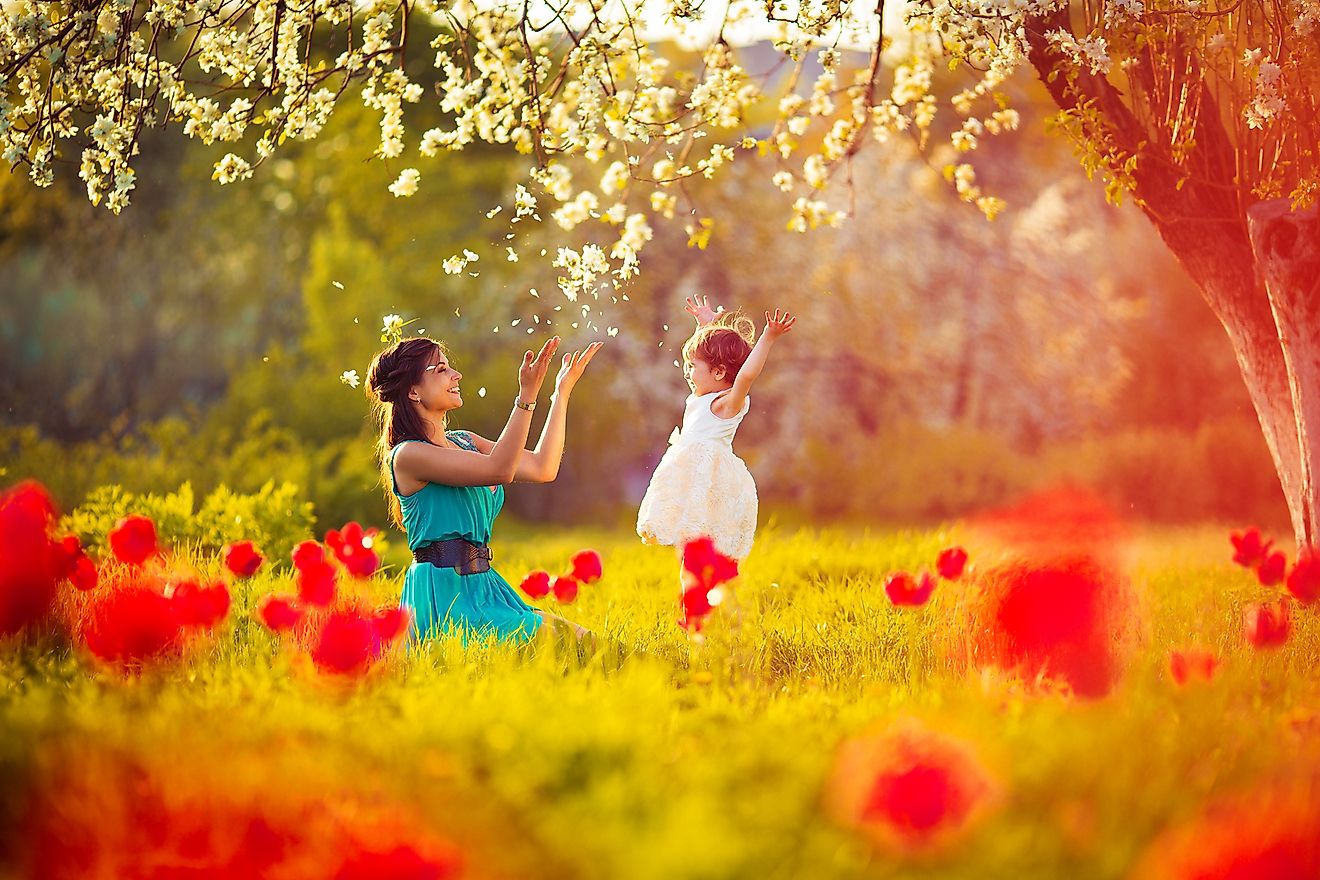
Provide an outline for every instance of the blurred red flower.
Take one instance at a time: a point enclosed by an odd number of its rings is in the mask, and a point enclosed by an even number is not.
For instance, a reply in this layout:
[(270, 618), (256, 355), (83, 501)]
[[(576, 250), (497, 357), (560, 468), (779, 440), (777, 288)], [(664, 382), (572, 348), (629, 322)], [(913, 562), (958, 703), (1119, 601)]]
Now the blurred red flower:
[(1244, 608), (1243, 627), (1244, 638), (1249, 644), (1258, 649), (1279, 647), (1286, 643), (1291, 631), (1290, 610), (1286, 598), (1272, 604), (1249, 604)]
[(389, 643), (394, 641), (404, 634), (411, 619), (408, 610), (399, 606), (385, 606), (376, 610), (371, 619), (377, 641), (383, 643)]
[(1195, 679), (1211, 681), (1220, 663), (1213, 653), (1197, 647), (1181, 650), (1172, 650), (1169, 654), (1169, 667), (1170, 675), (1174, 682), (1181, 686)]
[(1243, 531), (1230, 533), (1230, 540), (1234, 547), (1233, 562), (1248, 568), (1254, 568), (1264, 560), (1273, 542), (1269, 541), (1263, 541), (1259, 528), (1251, 527)]
[(1275, 586), (1284, 580), (1287, 565), (1286, 558), (1281, 551), (1276, 551), (1266, 555), (1256, 570), (1259, 581), (1263, 586)]
[(715, 546), (711, 538), (703, 536), (684, 543), (682, 563), (684, 570), (692, 576), (696, 584), (708, 590), (734, 579), (738, 576), (738, 565), (737, 561), (721, 553)]
[(380, 557), (372, 548), (378, 531), (373, 528), (364, 530), (358, 522), (349, 522), (343, 526), (341, 530), (329, 530), (325, 536), (325, 543), (354, 577), (361, 578), (370, 577), (380, 566)]
[(1293, 597), (1306, 605), (1320, 598), (1320, 559), (1313, 548), (1308, 547), (1300, 551), (1296, 562), (1286, 579), (1286, 588)]
[(291, 556), (295, 569), (301, 570), (305, 567), (326, 562), (325, 549), (320, 543), (313, 540), (307, 540), (296, 545), (292, 551)]
[(391, 849), (381, 851), (362, 849), (350, 855), (334, 876), (334, 880), (442, 880), (459, 876), (462, 864), (456, 853), (446, 852), (431, 856), (424, 856), (414, 846), (402, 844)]
[(237, 577), (245, 578), (250, 577), (258, 571), (264, 562), (264, 557), (251, 540), (245, 540), (230, 544), (223, 550), (223, 562), (227, 569)]
[(713, 611), (715, 606), (710, 602), (710, 589), (699, 584), (684, 591), (681, 598), (683, 617), (678, 621), (680, 626), (690, 632), (700, 632), (704, 625), (705, 619)]
[(195, 579), (186, 579), (172, 585), (169, 596), (183, 625), (209, 629), (215, 626), (227, 616), (231, 602), (229, 590), (224, 582), (218, 580), (207, 586), (203, 586)]
[(1125, 578), (1087, 554), (1076, 554), (1041, 560), (1019, 560), (981, 572), (977, 583), (981, 589), (967, 597), (972, 617), (966, 628), (969, 659), (977, 665), (995, 667), (1015, 673), (1025, 681), (1040, 684), (1064, 684), (1079, 696), (1098, 697), (1107, 694), (1120, 678), (1133, 641), (1135, 629), (1135, 598)]
[(157, 533), (153, 521), (146, 516), (133, 514), (119, 520), (115, 527), (109, 532), (108, 539), (111, 550), (119, 561), (132, 566), (139, 566), (159, 552)]
[(1320, 785), (1313, 776), (1302, 783), (1259, 788), (1233, 798), (1214, 801), (1197, 816), (1158, 835), (1141, 856), (1131, 874), (1131, 880), (1311, 880), (1320, 876), (1320, 798), (1315, 797)]
[(58, 582), (72, 572), (65, 551), (48, 536), (55, 517), (54, 505), (44, 487), (33, 481), (24, 481), (0, 494), (0, 636), (12, 634), (45, 617), (52, 608)]
[(884, 589), (891, 602), (897, 606), (919, 606), (925, 604), (933, 593), (935, 582), (929, 573), (923, 572), (918, 581), (906, 572), (901, 571), (890, 575), (885, 582)]
[(947, 580), (957, 580), (963, 573), (968, 557), (966, 551), (961, 547), (953, 547), (941, 551), (937, 557), (936, 568), (940, 576)]
[(268, 594), (258, 601), (257, 614), (262, 623), (270, 629), (276, 632), (280, 632), (290, 630), (302, 620), (305, 612), (298, 606), (296, 597), (288, 595)]
[(551, 589), (551, 580), (547, 571), (537, 570), (530, 573), (522, 580), (520, 587), (531, 599), (539, 599), (548, 595)]
[(331, 605), (336, 595), (337, 568), (331, 563), (323, 559), (319, 561), (311, 560), (305, 561), (298, 569), (295, 580), (300, 600), (307, 605), (322, 607)]
[(98, 658), (125, 667), (137, 667), (147, 661), (177, 653), (182, 645), (182, 620), (179, 609), (174, 602), (148, 584), (129, 581), (101, 599), (91, 608), (83, 633), (87, 647)]
[(571, 557), (572, 576), (584, 584), (590, 584), (600, 579), (603, 573), (603, 566), (601, 556), (597, 551), (590, 549), (585, 549), (578, 552)]
[(837, 820), (864, 833), (876, 845), (895, 850), (926, 850), (961, 833), (992, 805), (997, 786), (968, 743), (933, 731), (914, 721), (902, 721), (881, 732), (844, 741), (840, 748), (826, 788), (827, 807)]
[(345, 675), (363, 672), (374, 657), (375, 650), (379, 644), (371, 619), (354, 609), (334, 612), (325, 618), (313, 642), (310, 655), (317, 668), (324, 672)]
[(579, 583), (571, 574), (555, 577), (552, 587), (556, 600), (562, 603), (571, 603), (576, 599), (579, 589)]
[(99, 573), (91, 559), (84, 555), (76, 561), (70, 577), (71, 584), (80, 591), (89, 591), (95, 589), (99, 581)]

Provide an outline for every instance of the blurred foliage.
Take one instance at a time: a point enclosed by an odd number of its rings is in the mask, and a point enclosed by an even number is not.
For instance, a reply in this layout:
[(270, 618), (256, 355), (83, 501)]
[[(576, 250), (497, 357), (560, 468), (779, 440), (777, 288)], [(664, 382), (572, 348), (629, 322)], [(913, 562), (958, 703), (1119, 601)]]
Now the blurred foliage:
[[(681, 412), (686, 389), (675, 363), (692, 321), (681, 311), (682, 296), (699, 291), (755, 317), (766, 307), (789, 307), (802, 317), (755, 388), (753, 411), (737, 438), (767, 507), (801, 504), (808, 515), (944, 517), (999, 499), (1060, 472), (1114, 487), (1114, 496), (1158, 517), (1272, 510), (1273, 475), (1233, 360), (1214, 318), (1135, 208), (1115, 209), (1081, 179), (1063, 145), (1023, 137), (986, 146), (983, 173), (1012, 198), (1010, 211), (993, 224), (956, 202), (932, 170), (900, 143), (876, 149), (854, 162), (850, 181), (853, 216), (843, 229), (787, 233), (788, 197), (770, 185), (767, 161), (749, 157), (716, 184), (691, 183), (680, 194), (676, 222), (658, 227), (642, 256), (644, 273), (616, 294), (577, 304), (564, 299), (555, 282), (553, 198), (541, 195), (544, 223), (511, 224), (508, 211), (474, 223), (510, 196), (516, 170), (509, 157), (479, 150), (429, 159), (409, 156), (427, 183), (413, 198), (395, 199), (385, 189), (405, 162), (354, 159), (378, 132), (375, 114), (346, 102), (319, 139), (288, 150), (245, 183), (222, 188), (205, 181), (212, 156), (158, 133), (147, 140), (134, 206), (118, 218), (94, 211), (65, 175), (47, 191), (0, 177), (0, 372), (0, 470), (44, 478), (68, 506), (98, 486), (116, 484), (131, 492), (169, 492), (187, 479), (203, 494), (223, 485), (251, 494), (269, 480), (294, 483), (327, 522), (384, 520), (364, 395), (338, 381), (346, 369), (365, 377), (385, 313), (418, 319), (409, 328), (446, 341), (469, 394), (451, 424), (494, 438), (502, 428), (521, 350), (554, 331), (572, 348), (603, 337), (609, 342), (574, 399), (565, 461), (556, 484), (510, 492), (509, 507), (523, 516), (628, 520)], [(1186, 485), (1215, 456), (1198, 445), (1208, 423), (1235, 436), (1245, 494), (1204, 487), (1156, 500), (1147, 485)], [(462, 275), (445, 274), (440, 262), (468, 248), (481, 256)], [(704, 250), (691, 247), (683, 225), (705, 219), (714, 233)], [(1078, 451), (1069, 467), (1039, 464), (1060, 448)], [(1028, 115), (1048, 105), (1030, 90), (1021, 104)], [(1161, 476), (1143, 485), (1142, 468)]]

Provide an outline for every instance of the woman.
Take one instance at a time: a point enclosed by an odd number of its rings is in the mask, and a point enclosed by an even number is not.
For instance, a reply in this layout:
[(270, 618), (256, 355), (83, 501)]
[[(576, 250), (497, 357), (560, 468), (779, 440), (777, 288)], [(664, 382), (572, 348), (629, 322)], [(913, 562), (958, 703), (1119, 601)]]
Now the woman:
[(551, 629), (555, 622), (571, 626), (580, 639), (587, 630), (527, 604), (490, 565), (489, 536), (504, 499), (503, 485), (513, 481), (550, 482), (557, 477), (564, 446), (568, 402), (573, 388), (602, 343), (564, 355), (540, 439), (534, 450), (525, 450), (537, 397), (560, 341), (553, 336), (536, 355), (527, 350), (519, 370), (519, 392), (501, 436), (495, 442), (468, 431), (446, 431), (447, 414), (461, 406), (460, 374), (439, 342), (426, 338), (405, 338), (377, 355), (371, 365), (366, 385), (382, 429), (378, 448), (382, 477), (394, 522), (405, 530), (414, 560), (405, 577), (402, 602), (413, 614), (413, 635), (421, 639), (453, 628), (459, 633), (525, 641)]

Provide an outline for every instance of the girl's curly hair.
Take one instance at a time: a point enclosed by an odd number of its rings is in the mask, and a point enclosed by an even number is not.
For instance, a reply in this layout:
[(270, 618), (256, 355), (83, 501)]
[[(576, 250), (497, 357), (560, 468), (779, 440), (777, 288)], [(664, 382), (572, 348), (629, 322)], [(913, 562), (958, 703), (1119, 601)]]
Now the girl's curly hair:
[(696, 357), (704, 361), (713, 369), (724, 368), (726, 380), (732, 382), (750, 354), (755, 338), (755, 323), (739, 311), (721, 313), (712, 321), (699, 327), (685, 343), (682, 350), (684, 362), (690, 362)]

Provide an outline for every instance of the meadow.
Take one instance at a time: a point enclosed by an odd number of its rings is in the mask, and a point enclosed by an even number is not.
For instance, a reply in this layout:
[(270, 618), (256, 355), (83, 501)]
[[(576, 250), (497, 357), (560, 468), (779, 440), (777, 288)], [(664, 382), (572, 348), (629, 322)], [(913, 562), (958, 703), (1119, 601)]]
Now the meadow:
[[(327, 676), (256, 620), (260, 596), (292, 590), (292, 571), (274, 560), (249, 579), (232, 579), (228, 618), (179, 657), (129, 672), (101, 663), (50, 628), (12, 637), (0, 653), (0, 765), (4, 876), (718, 878), (1286, 876), (1315, 865), (1320, 743), (1320, 621), (1298, 605), (1286, 645), (1261, 649), (1243, 639), (1243, 609), (1278, 592), (1235, 564), (1225, 527), (1129, 528), (1103, 542), (1123, 597), (1113, 643), (1116, 671), (1103, 696), (1080, 697), (1065, 683), (986, 666), (967, 645), (984, 622), (970, 611), (1011, 552), (1003, 542), (961, 523), (931, 530), (797, 529), (771, 524), (758, 535), (756, 550), (699, 637), (677, 625), (677, 564), (671, 550), (643, 547), (625, 532), (509, 527), (494, 536), (495, 566), (514, 584), (531, 569), (561, 570), (574, 550), (599, 550), (605, 574), (569, 604), (539, 603), (595, 631), (594, 653), (563, 639), (531, 649), (444, 640), (398, 647), (365, 676)], [(895, 832), (873, 808), (876, 780), (909, 753), (950, 757), (953, 779), (919, 808), (935, 818), (918, 835)], [(883, 587), (891, 572), (928, 570), (941, 548), (965, 546), (971, 562), (960, 579), (940, 582), (926, 605), (896, 607)], [(396, 601), (404, 549), (391, 543), (382, 570), (353, 586), (378, 601)], [(1214, 655), (1212, 674), (1180, 682), (1170, 671), (1170, 652), (1191, 647)], [(175, 562), (218, 577), (220, 558), (185, 546), (173, 548)], [(1194, 874), (1196, 860), (1217, 859), (1219, 873)], [(1279, 867), (1274, 873), (1229, 874), (1254, 864)]]

